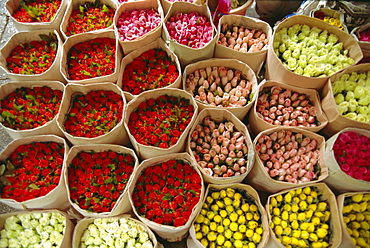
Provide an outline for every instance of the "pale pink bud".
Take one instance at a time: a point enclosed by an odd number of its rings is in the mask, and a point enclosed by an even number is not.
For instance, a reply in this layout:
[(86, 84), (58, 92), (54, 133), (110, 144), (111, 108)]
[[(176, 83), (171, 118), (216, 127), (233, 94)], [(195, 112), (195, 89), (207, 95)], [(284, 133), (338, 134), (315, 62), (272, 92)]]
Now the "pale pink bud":
[(220, 134), (218, 130), (219, 129), (213, 129), (212, 136), (212, 137), (216, 138), (220, 136)]
[(226, 164), (230, 166), (232, 165), (234, 160), (232, 159), (234, 158), (228, 157), (227, 157), (225, 161)]
[[(229, 146), (230, 140), (230, 139), (226, 137), (224, 138), (223, 138), (222, 142), (222, 146), (227, 147)], [(223, 136), (225, 136), (224, 134)]]
[(309, 171), (314, 171), (314, 164), (310, 163), (307, 163), (305, 167), (306, 170)]
[(239, 83), (239, 86), (242, 88), (246, 88), (246, 86), (247, 84), (245, 79), (241, 79)]
[(216, 95), (214, 100), (214, 104), (216, 105), (220, 105), (222, 102), (222, 98), (218, 95)]
[(286, 151), (283, 155), (284, 159), (286, 160), (290, 158), (290, 151)]
[(217, 88), (217, 84), (214, 82), (213, 82), (209, 89), (210, 92), (215, 92)]
[(241, 166), (245, 165), (246, 161), (244, 158), (238, 158), (237, 161), (237, 163)]
[(243, 145), (245, 144), (242, 143), (234, 143), (235, 145), (235, 149), (238, 150), (242, 150), (243, 149)]
[(212, 146), (216, 144), (218, 144), (217, 138), (213, 137), (210, 142), (210, 143)]
[(239, 171), (240, 169), (240, 165), (236, 163), (233, 165), (233, 170), (235, 171)]
[(202, 101), (206, 101), (207, 99), (207, 94), (204, 92), (200, 92), (199, 95), (199, 100)]
[(194, 141), (196, 141), (197, 140), (199, 136), (198, 135), (198, 131), (193, 131), (191, 135), (191, 139)]
[(221, 87), (219, 85), (217, 88), (217, 92), (219, 96), (223, 96), (224, 93)]
[(259, 156), (262, 161), (265, 161), (269, 159), (271, 157), (266, 153), (262, 154), (259, 155)]
[(223, 137), (229, 139), (231, 139), (231, 135), (230, 131), (226, 130), (222, 133), (222, 135)]
[(242, 150), (240, 150), (236, 153), (236, 157), (240, 158), (245, 156), (244, 155), (244, 154)]
[(220, 66), (219, 68), (219, 72), (217, 73), (219, 73), (219, 77), (221, 77), (221, 78), (225, 76), (226, 76), (227, 72), (226, 68), (224, 66)]
[(273, 100), (278, 101), (279, 97), (279, 95), (277, 94), (273, 94), (270, 96), (270, 100)]
[(247, 168), (245, 166), (241, 166), (240, 169), (240, 173), (243, 174), (247, 172)]
[[(268, 103), (270, 107), (273, 106), (277, 105), (277, 101), (275, 99), (271, 99)], [(267, 102), (267, 101), (266, 100), (266, 102)], [(267, 106), (267, 108), (268, 108), (268, 107)]]
[(238, 103), (238, 97), (234, 96), (236, 95), (231, 95), (229, 99), (229, 100), (231, 104), (235, 104)]
[(211, 157), (215, 157), (217, 154), (215, 150), (211, 149), (209, 152), (209, 153)]
[(292, 101), (291, 106), (294, 107), (295, 107), (299, 106), (300, 102), (300, 100), (294, 100), (296, 101)]
[(210, 149), (211, 147), (211, 145), (210, 144), (206, 142), (202, 142), (202, 147), (205, 149)]
[(268, 118), (272, 118), (270, 119), (274, 120), (276, 119), (276, 114), (275, 113), (271, 113), (271, 111), (268, 116), (270, 117)]
[(221, 147), (221, 154), (228, 155), (229, 152), (227, 148), (225, 147)]
[(210, 162), (208, 164), (207, 162), (207, 167), (212, 169), (213, 167), (214, 169), (214, 164)]
[(228, 81), (231, 81), (234, 76), (234, 71), (232, 69), (228, 69), (227, 74)]
[(228, 166), (222, 165), (221, 167), (221, 171), (222, 173), (226, 173), (228, 168), (226, 167)]
[(282, 167), (280, 168), (287, 169), (292, 166), (288, 163), (286, 162), (282, 164), (281, 166)]
[(221, 168), (218, 166), (217, 166), (213, 168), (213, 171), (215, 175), (220, 175), (221, 171)]
[(273, 94), (278, 94), (282, 92), (282, 88), (279, 86), (272, 86), (270, 91), (272, 95)]
[(228, 155), (229, 157), (234, 158), (236, 157), (236, 155), (234, 151), (230, 151)]
[(197, 145), (195, 150), (198, 152), (201, 152), (203, 149), (201, 146)]
[(269, 176), (273, 178), (277, 176), (279, 175), (277, 174), (279, 174), (277, 169), (273, 169), (269, 171)]
[(287, 180), (288, 183), (297, 184), (298, 182), (299, 181), (295, 178), (291, 178)]
[(221, 76), (221, 82), (222, 86), (225, 86), (228, 82), (228, 77), (227, 76), (223, 76), (222, 78)]
[(275, 161), (273, 167), (275, 169), (280, 169), (281, 167), (281, 163), (279, 161)]
[(221, 147), (217, 144), (213, 144), (211, 149), (215, 151), (216, 153), (220, 153)]
[(300, 168), (298, 170), (298, 177), (300, 177), (300, 178), (304, 176), (306, 174), (307, 170)]
[(294, 92), (291, 96), (291, 98), (290, 96), (291, 101), (296, 101), (298, 98), (299, 94), (296, 92)]
[(301, 147), (298, 149), (297, 156), (299, 156), (299, 157), (305, 153), (307, 149), (305, 148), (307, 147)]
[(212, 160), (214, 164), (219, 164), (220, 162), (219, 156), (216, 154), (213, 158)]
[(234, 171), (232, 169), (228, 169), (226, 173), (228, 175), (226, 176), (230, 176), (229, 177), (234, 175)]
[[(228, 137), (230, 141), (229, 143), (234, 144), (236, 143), (236, 139)], [(222, 142), (223, 142), (223, 138), (219, 140), (220, 145)], [(224, 133), (226, 132), (228, 131), (224, 131)], [(220, 137), (224, 137), (224, 136), (220, 136)], [(225, 136), (226, 137), (226, 134)]]
[(273, 162), (269, 161), (268, 160), (265, 164), (266, 167), (270, 169), (273, 167)]
[(236, 149), (236, 148), (235, 144), (230, 143), (228, 147), (229, 151), (235, 151)]
[(296, 120), (297, 120), (297, 123), (301, 123), (299, 124), (304, 123), (306, 122), (306, 118), (305, 118), (302, 116), (298, 116)]
[(316, 174), (312, 171), (307, 171), (307, 174), (306, 172), (305, 177), (309, 179), (310, 180), (312, 180), (316, 178)]
[(207, 174), (211, 176), (213, 175), (213, 173), (212, 169), (208, 168), (203, 168), (203, 171)]
[(207, 166), (207, 162), (205, 161), (198, 161), (198, 165), (202, 168), (206, 168)]

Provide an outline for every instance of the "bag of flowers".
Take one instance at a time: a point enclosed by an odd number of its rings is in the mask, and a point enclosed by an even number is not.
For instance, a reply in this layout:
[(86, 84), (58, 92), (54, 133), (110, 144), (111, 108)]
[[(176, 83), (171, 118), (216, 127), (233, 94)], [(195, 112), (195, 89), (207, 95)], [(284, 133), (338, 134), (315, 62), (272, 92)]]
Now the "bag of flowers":
[(64, 42), (60, 65), (60, 71), (67, 83), (72, 83), (87, 84), (101, 82), (109, 82), (116, 83), (118, 76), (118, 72), (122, 58), (122, 52), (115, 35), (114, 30), (100, 30), (98, 31), (78, 34), (69, 38)]
[(365, 191), (370, 189), (370, 176), (368, 166), (370, 147), (370, 131), (363, 129), (353, 127), (349, 127), (342, 130), (334, 135), (326, 141), (325, 157), (325, 161), (329, 169), (329, 176), (323, 181), (336, 193), (343, 193), (351, 191)]
[(77, 34), (107, 29), (113, 29), (113, 21), (115, 13), (118, 7), (118, 3), (114, 0), (74, 0), (69, 2), (67, 8), (60, 26), (60, 30), (63, 38), (66, 40), (67, 38)]
[(209, 9), (207, 5), (198, 5), (187, 2), (179, 1), (177, 2), (173, 2), (168, 12), (164, 18), (164, 22), (162, 32), (162, 39), (166, 42), (172, 52), (173, 51), (178, 57), (183, 69), (188, 64), (214, 57), (214, 51), (217, 40), (217, 30), (213, 23)]
[(325, 141), (324, 137), (315, 133), (295, 127), (281, 127), (276, 127), (262, 131), (255, 138), (253, 142), (255, 153), (255, 163), (245, 181), (256, 189), (272, 193), (302, 185), (309, 184), (313, 182), (319, 182), (328, 177), (328, 168), (324, 159), (325, 145)]
[(120, 72), (118, 76), (117, 84), (124, 92), (127, 102), (131, 101), (136, 96), (145, 91), (160, 88), (181, 88), (182, 70), (177, 56), (172, 52), (161, 38), (159, 38), (154, 41), (146, 45), (131, 52), (122, 59), (121, 64)]
[(214, 57), (219, 58), (237, 59), (245, 63), (258, 75), (266, 59), (269, 43), (272, 36), (272, 30), (269, 24), (261, 20), (241, 15), (223, 15), (220, 19), (218, 25), (219, 38), (215, 46)]
[(199, 113), (188, 135), (187, 148), (187, 152), (197, 161), (198, 169), (202, 172), (203, 178), (206, 183), (218, 184), (239, 183), (243, 181), (250, 171), (254, 163), (254, 151), (252, 142), (247, 127), (237, 117), (227, 110), (206, 108)]
[(142, 222), (153, 230), (160, 237), (170, 242), (176, 242), (181, 240), (187, 236), (190, 226), (197, 213), (202, 206), (203, 198), (205, 189), (203, 179), (194, 159), (187, 153), (173, 153), (154, 157), (144, 160), (134, 172), (132, 183), (129, 188), (130, 203), (135, 214)]
[(357, 40), (361, 49), (363, 54), (363, 59), (359, 62), (362, 63), (366, 63), (370, 62), (370, 23), (368, 22), (360, 26), (355, 27), (350, 33), (355, 40)]
[(350, 35), (327, 23), (322, 20), (316, 18), (300, 15), (295, 15), (284, 20), (275, 28), (267, 54), (265, 79), (284, 82), (287, 84), (304, 88), (311, 88), (320, 90), (328, 80), (330, 76), (359, 62), (363, 56), (358, 42)]
[(141, 222), (129, 215), (119, 215), (121, 216), (94, 218), (85, 218), (77, 222), (73, 235), (72, 248), (88, 247), (91, 245), (97, 245), (101, 247), (130, 247), (153, 248), (160, 248), (160, 244), (157, 240), (155, 235), (150, 228), (149, 228)]
[(44, 1), (26, 0), (7, 0), (5, 7), (6, 10), (15, 27), (20, 31), (32, 31), (46, 29), (53, 29), (59, 31), (60, 25), (67, 6), (69, 1), (67, 0)]
[(74, 210), (85, 217), (102, 217), (119, 215), (131, 211), (131, 205), (129, 201), (128, 188), (131, 183), (133, 170), (139, 164), (138, 159), (135, 153), (132, 149), (117, 145), (109, 144), (94, 144), (92, 145), (81, 145), (73, 146), (67, 155), (66, 162), (65, 178), (67, 187), (67, 192), (69, 201)]
[(368, 247), (370, 246), (370, 238), (369, 233), (370, 227), (369, 225), (370, 213), (368, 209), (370, 205), (370, 191), (365, 191), (363, 192), (348, 192), (341, 194), (337, 196), (338, 209), (339, 209), (340, 222), (342, 231), (342, 241), (339, 247), (343, 248)]
[(8, 144), (4, 150), (0, 153), (0, 174), (1, 194), (0, 202), (18, 210), (27, 209), (46, 209), (55, 208), (64, 210), (70, 207), (67, 196), (66, 187), (63, 174), (65, 170), (64, 162), (69, 149), (65, 139), (54, 135), (40, 135), (17, 139)]
[(218, 246), (223, 247), (253, 247), (261, 248), (265, 246), (269, 237), (269, 229), (266, 212), (261, 202), (257, 191), (248, 185), (237, 183), (220, 185), (209, 184), (206, 191), (203, 203), (202, 208), (198, 210), (196, 217), (190, 228), (190, 236), (198, 248), (214, 247)]
[(183, 89), (192, 95), (196, 102), (200, 111), (206, 108), (219, 109), (224, 109), (228, 110), (241, 120), (246, 116), (253, 104), (256, 98), (258, 87), (256, 75), (253, 71), (247, 64), (236, 59), (212, 58), (190, 64), (185, 67), (183, 75)]
[(144, 1), (136, 1), (128, 2), (119, 6), (114, 17), (114, 30), (118, 41), (125, 55), (126, 55), (135, 50), (141, 48), (147, 44), (154, 41), (162, 35), (162, 28), (164, 16), (163, 10), (159, 0), (148, 0)]
[(258, 94), (249, 115), (249, 123), (252, 132), (256, 135), (262, 131), (278, 126), (290, 126), (299, 128), (316, 133), (326, 126), (328, 121), (321, 107), (319, 94), (316, 90), (298, 87), (275, 81), (265, 81), (258, 85)]
[(63, 212), (57, 209), (50, 209), (46, 210), (39, 210), (19, 211), (0, 214), (0, 247), (51, 247), (70, 248), (72, 244), (72, 237), (74, 226), (70, 216)]
[(128, 103), (125, 115), (124, 126), (128, 134), (129, 139), (139, 158), (143, 160), (157, 156), (172, 153), (181, 152), (185, 150), (185, 143), (190, 129), (195, 121), (198, 111), (198, 107), (191, 95), (183, 90), (170, 88), (163, 88), (144, 92), (139, 95)]
[(310, 14), (311, 17), (317, 18), (326, 22), (333, 26), (334, 26), (347, 33), (348, 33), (348, 30), (345, 24), (344, 19), (344, 15), (342, 12), (326, 7), (319, 6), (319, 7), (311, 11)]
[[(164, 15), (166, 15), (169, 11), (169, 10), (173, 3), (178, 1), (180, 0), (160, 0), (160, 2), (164, 11)], [(201, 5), (205, 4), (205, 1), (203, 0), (186, 0), (183, 2), (186, 2), (197, 5)], [(118, 0), (121, 1), (125, 1), (123, 0)]]
[(57, 117), (57, 124), (64, 135), (73, 145), (92, 144), (114, 144), (131, 146), (126, 131), (123, 125), (123, 121), (125, 117), (126, 101), (123, 93), (117, 85), (109, 83), (76, 84), (70, 83), (66, 86), (59, 113)]
[(294, 247), (338, 247), (341, 243), (342, 237), (342, 233), (336, 197), (327, 185), (323, 183), (312, 183), (312, 184), (282, 191), (269, 196), (267, 200), (266, 209), (270, 230), (270, 237), (266, 247), (277, 247), (281, 248), (289, 246)]
[(60, 106), (64, 92), (65, 87), (63, 83), (56, 81), (41, 81), (37, 82), (33, 81), (15, 82), (11, 81), (0, 86), (0, 126), (14, 139), (31, 136), (48, 134), (52, 134), (63, 137), (63, 134), (58, 127), (56, 123), (56, 116), (59, 112)]
[(351, 67), (329, 78), (328, 82), (324, 87), (321, 93), (323, 97), (321, 105), (328, 119), (328, 124), (322, 129), (323, 133), (329, 137), (342, 130), (348, 127), (352, 127), (366, 129), (370, 130), (370, 63), (363, 64), (359, 64)]
[(9, 79), (16, 81), (43, 81), (48, 80), (66, 82), (59, 71), (59, 70), (62, 53), (62, 41), (58, 33), (54, 30), (36, 30), (32, 31), (22, 31), (14, 33), (0, 51), (0, 66), (4, 71)]

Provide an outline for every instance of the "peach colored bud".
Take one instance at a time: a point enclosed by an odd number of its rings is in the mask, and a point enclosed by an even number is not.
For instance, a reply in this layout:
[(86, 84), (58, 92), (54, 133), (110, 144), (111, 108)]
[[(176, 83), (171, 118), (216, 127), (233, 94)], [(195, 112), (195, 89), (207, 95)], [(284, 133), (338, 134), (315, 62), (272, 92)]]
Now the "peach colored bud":
[(212, 92), (208, 92), (207, 96), (207, 100), (209, 104), (210, 103), (214, 102), (214, 96)]
[(214, 164), (210, 162), (208, 162), (207, 165), (207, 167), (213, 169), (214, 168)]
[(195, 154), (197, 153), (193, 151), (193, 153), (194, 159), (198, 162), (202, 160), (200, 158), (199, 155)]
[(213, 168), (214, 176), (216, 175), (220, 175), (221, 171), (220, 167), (218, 166), (217, 166)]
[(306, 122), (306, 118), (303, 117), (303, 116), (299, 116), (296, 118), (297, 122), (297, 123), (301, 124)]
[(205, 135), (210, 135), (211, 133), (211, 131), (209, 127), (208, 126), (204, 126), (204, 129), (203, 127)]
[(217, 137), (217, 144), (221, 144), (223, 141), (224, 137), (221, 135)]
[(235, 151), (236, 149), (236, 148), (235, 144), (230, 143), (228, 147), (229, 151)]
[(191, 135), (191, 139), (194, 141), (196, 141), (197, 140), (199, 136), (198, 135), (198, 131), (193, 131)]
[(228, 177), (229, 177), (234, 175), (234, 171), (230, 169), (228, 169), (226, 173)]
[(229, 146), (230, 140), (229, 138), (223, 138), (222, 142), (222, 146), (227, 147)]
[(226, 173), (228, 168), (226, 167), (228, 166), (222, 165), (221, 167), (221, 171), (222, 173)]
[(306, 164), (305, 169), (305, 170), (310, 171), (314, 171), (314, 164), (313, 164), (309, 162), (309, 163)]
[(220, 153), (221, 147), (217, 144), (213, 144), (211, 149), (215, 151), (217, 154)]
[(299, 157), (305, 153), (307, 149), (305, 148), (307, 147), (301, 147), (298, 149), (297, 156), (299, 156)]
[(199, 100), (202, 101), (206, 101), (207, 97), (207, 96), (205, 92), (200, 92), (199, 95)]
[(217, 155), (216, 151), (211, 149), (209, 152), (209, 155), (213, 158)]
[(281, 163), (279, 161), (275, 161), (273, 165), (273, 168), (276, 169), (280, 169), (281, 167)]
[(266, 161), (265, 166), (270, 169), (273, 167), (273, 162), (269, 161)]
[(228, 155), (229, 151), (228, 151), (227, 147), (221, 147), (221, 152), (220, 150), (221, 154)]
[(234, 171), (239, 171), (240, 169), (240, 165), (236, 163), (234, 163), (233, 168)]
[(211, 168), (203, 168), (203, 171), (210, 176), (214, 175), (213, 174), (213, 172)]
[(226, 158), (225, 154), (221, 154), (223, 153), (219, 154), (219, 158), (221, 161), (225, 161), (226, 159)]
[(272, 178), (276, 177), (277, 175), (278, 177), (278, 170), (277, 169), (273, 169), (269, 171), (269, 176)]
[(213, 129), (212, 136), (212, 137), (216, 138), (220, 136), (220, 134), (218, 130), (219, 129)]
[(262, 154), (259, 155), (259, 156), (262, 161), (265, 161), (269, 159), (271, 157), (266, 153)]
[(241, 158), (244, 157), (244, 154), (242, 150), (238, 150), (240, 151), (237, 151), (236, 156), (237, 158)]
[(243, 166), (241, 166), (240, 169), (240, 173), (243, 174), (247, 172), (247, 167)]
[(291, 178), (287, 180), (288, 183), (297, 184), (298, 184), (298, 180), (295, 178)]
[(199, 161), (198, 164), (201, 168), (206, 168), (207, 166), (207, 162), (203, 161)]
[(222, 134), (223, 137), (229, 139), (231, 139), (231, 132), (227, 130), (224, 130), (224, 132)]

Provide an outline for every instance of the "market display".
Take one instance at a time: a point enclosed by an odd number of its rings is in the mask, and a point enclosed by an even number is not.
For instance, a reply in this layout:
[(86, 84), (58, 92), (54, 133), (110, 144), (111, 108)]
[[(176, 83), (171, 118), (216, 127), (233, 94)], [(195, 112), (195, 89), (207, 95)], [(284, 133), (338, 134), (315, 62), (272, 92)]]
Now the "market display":
[(18, 22), (30, 23), (35, 22), (49, 22), (53, 20), (62, 2), (59, 0), (52, 1), (52, 2), (44, 0), (39, 1), (31, 0), (21, 0), (19, 6), (12, 15)]

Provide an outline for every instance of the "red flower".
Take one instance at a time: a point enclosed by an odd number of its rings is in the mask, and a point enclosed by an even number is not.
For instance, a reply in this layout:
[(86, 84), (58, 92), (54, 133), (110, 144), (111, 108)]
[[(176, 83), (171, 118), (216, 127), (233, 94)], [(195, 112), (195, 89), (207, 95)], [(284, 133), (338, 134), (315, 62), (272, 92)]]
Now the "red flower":
[(184, 129), (178, 128), (187, 126), (190, 122), (194, 114), (194, 109), (187, 99), (180, 97), (170, 96), (166, 94), (155, 99), (149, 99), (146, 101), (141, 103), (135, 111), (130, 114), (129, 118), (128, 127), (130, 132), (135, 138), (138, 143), (149, 146), (154, 146), (162, 148), (168, 148), (176, 144)]
[(0, 115), (2, 116), (3, 120), (2, 124), (5, 126), (15, 130), (23, 130), (35, 128), (43, 125), (52, 120), (59, 111), (60, 104), (62, 99), (63, 92), (60, 90), (54, 90), (47, 86), (35, 87), (31, 88), (23, 87), (18, 88), (6, 96), (1, 102)]
[[(83, 151), (78, 153), (72, 161), (68, 169), (68, 183), (71, 200), (81, 208), (91, 212), (107, 212), (111, 211), (116, 203), (119, 196), (124, 192), (127, 183), (134, 169), (135, 162), (134, 157), (130, 154), (125, 154), (116, 152), (109, 150), (110, 157), (105, 157), (106, 151), (100, 152), (88, 151), (90, 152)], [(101, 158), (107, 158), (107, 163), (102, 164), (90, 159), (91, 157)]]
[(60, 0), (51, 1), (43, 0), (21, 0), (18, 8), (12, 13), (12, 17), (19, 22), (51, 22), (54, 18), (61, 4)]
[(71, 36), (77, 34), (91, 31), (101, 29), (107, 28), (112, 25), (115, 11), (111, 6), (105, 4), (101, 4), (99, 0), (95, 0), (95, 2), (86, 2), (73, 9), (69, 19), (65, 34), (66, 33), (67, 36)]
[(151, 49), (143, 53), (126, 66), (123, 73), (122, 82), (122, 89), (127, 92), (129, 92), (134, 95), (137, 95), (146, 90), (148, 90), (165, 87), (174, 83), (179, 75), (176, 65), (167, 54), (164, 50), (158, 48), (156, 49)]
[[(91, 138), (99, 136), (109, 132), (111, 130), (121, 121), (123, 113), (123, 106), (124, 104), (122, 96), (112, 91), (97, 90), (95, 91), (90, 91), (88, 94), (84, 95), (80, 93), (76, 93), (73, 97), (70, 110), (66, 115), (66, 119), (64, 125), (66, 132), (74, 136)], [(93, 160), (92, 158), (88, 160)]]
[[(16, 148), (5, 161), (0, 162), (0, 167), (6, 168), (4, 173), (0, 176), (1, 180), (0, 186), (1, 192), (1, 198), (8, 198), (21, 202), (46, 195), (58, 185), (60, 181), (64, 155), (64, 146), (62, 143), (52, 142), (33, 142), (33, 143), (21, 145)], [(54, 168), (50, 167), (50, 163), (55, 163)], [(50, 155), (51, 159), (47, 159)], [(44, 165), (48, 163), (48, 167)], [(52, 145), (53, 149), (50, 149)]]
[[(160, 224), (178, 226), (182, 226), (189, 220), (190, 214), (185, 214), (191, 212), (200, 199), (202, 185), (201, 177), (193, 167), (186, 161), (179, 159), (173, 159), (147, 167), (142, 171), (140, 176), (137, 180), (132, 197), (136, 209), (140, 215), (150, 220)], [(163, 178), (164, 186), (158, 185), (158, 178)], [(179, 174), (183, 175), (179, 179)], [(171, 188), (171, 193), (167, 191)], [(172, 174), (172, 171), (177, 172)]]

